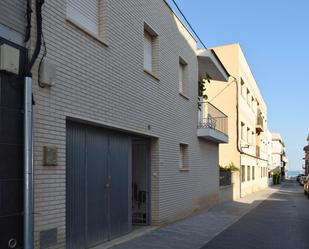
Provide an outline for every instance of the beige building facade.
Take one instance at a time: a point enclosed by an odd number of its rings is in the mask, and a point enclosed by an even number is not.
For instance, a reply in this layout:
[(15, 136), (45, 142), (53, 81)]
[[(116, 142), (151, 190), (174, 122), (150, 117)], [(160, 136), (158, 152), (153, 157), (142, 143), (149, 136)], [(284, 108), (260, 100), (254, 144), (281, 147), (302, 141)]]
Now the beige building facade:
[(282, 179), (284, 179), (287, 177), (288, 167), (288, 160), (284, 141), (280, 133), (272, 133), (272, 163), (271, 172), (278, 172), (282, 175)]
[(239, 198), (264, 188), (268, 187), (268, 148), (269, 138), (267, 124), (267, 107), (262, 96), (257, 83), (252, 73), (249, 65), (239, 44), (232, 44), (214, 48), (214, 50), (227, 69), (231, 76), (230, 82), (226, 85), (212, 80), (208, 86), (206, 92), (208, 96), (208, 101), (216, 106), (225, 113), (228, 113), (229, 119), (228, 133), (229, 135), (229, 143), (220, 145), (219, 160), (221, 166), (226, 166), (233, 162), (240, 170), (235, 173), (233, 193), (235, 199)]

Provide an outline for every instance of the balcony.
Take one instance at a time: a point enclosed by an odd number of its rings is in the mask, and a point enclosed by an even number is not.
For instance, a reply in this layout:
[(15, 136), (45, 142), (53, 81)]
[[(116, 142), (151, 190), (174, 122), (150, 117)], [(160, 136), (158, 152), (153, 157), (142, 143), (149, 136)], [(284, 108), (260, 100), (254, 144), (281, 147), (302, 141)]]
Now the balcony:
[(257, 120), (256, 127), (256, 131), (258, 134), (264, 131), (264, 128), (263, 119), (261, 115), (258, 115)]
[(200, 103), (199, 104), (199, 119), (197, 133), (198, 137), (202, 139), (217, 143), (228, 143), (229, 138), (228, 137), (228, 117), (222, 112), (214, 106), (211, 104), (206, 102), (202, 102)]
[(228, 82), (230, 76), (226, 69), (217, 55), (213, 49), (199, 49), (197, 54), (198, 60), (199, 75), (199, 79), (204, 79), (206, 75), (209, 75), (210, 79), (218, 81)]

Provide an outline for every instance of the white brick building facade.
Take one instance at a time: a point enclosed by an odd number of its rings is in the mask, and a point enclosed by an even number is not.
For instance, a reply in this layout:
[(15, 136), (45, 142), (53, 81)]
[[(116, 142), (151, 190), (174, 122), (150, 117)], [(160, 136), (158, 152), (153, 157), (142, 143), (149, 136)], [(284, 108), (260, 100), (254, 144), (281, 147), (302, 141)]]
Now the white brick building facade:
[[(39, 88), (37, 82), (38, 62), (33, 69), (35, 106), (34, 111), (34, 158), (35, 180), (35, 235), (36, 249), (40, 244), (39, 236), (41, 231), (57, 228), (57, 244), (53, 248), (66, 248), (66, 120), (71, 120), (147, 136), (151, 137), (151, 224), (161, 224), (170, 222), (183, 217), (197, 210), (215, 204), (218, 199), (218, 144), (199, 139), (196, 134), (197, 126), (198, 61), (196, 54), (196, 42), (163, 0), (147, 1), (138, 0), (122, 1), (103, 0), (100, 6), (99, 19), (99, 33), (97, 37), (75, 24), (66, 16), (66, 1), (55, 0), (46, 2), (43, 9), (43, 30), (47, 46), (47, 58), (56, 64), (57, 70), (56, 84), (50, 88)], [(157, 34), (154, 52), (158, 56), (154, 64), (156, 74), (153, 76), (143, 70), (143, 42), (145, 23)], [(58, 166), (43, 166), (43, 146), (56, 146), (58, 150)], [(178, 78), (179, 58), (187, 63), (187, 87), (186, 96), (179, 95)], [(186, 144), (188, 149), (187, 158), (189, 170), (179, 170), (179, 144)]]

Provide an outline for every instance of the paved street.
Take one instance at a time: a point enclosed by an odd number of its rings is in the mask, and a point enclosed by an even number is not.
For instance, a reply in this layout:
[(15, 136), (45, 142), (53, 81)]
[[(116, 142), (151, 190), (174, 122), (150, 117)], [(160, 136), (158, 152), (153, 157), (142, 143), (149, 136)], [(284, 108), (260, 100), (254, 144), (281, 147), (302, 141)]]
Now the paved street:
[(302, 189), (296, 182), (287, 182), (281, 188), (275, 187), (247, 196), (236, 202), (230, 202), (219, 205), (208, 211), (168, 226), (152, 231), (141, 236), (117, 245), (98, 247), (100, 249), (106, 248), (121, 249), (192, 249), (231, 249), (235, 248), (240, 249), (309, 249), (309, 238), (308, 234), (309, 228), (309, 200), (304, 197)]
[(220, 234), (205, 246), (201, 249), (278, 249), (309, 249), (309, 200), (304, 197), (302, 188), (295, 182), (290, 182), (283, 185), (281, 190), (275, 193), (269, 198), (233, 225)]

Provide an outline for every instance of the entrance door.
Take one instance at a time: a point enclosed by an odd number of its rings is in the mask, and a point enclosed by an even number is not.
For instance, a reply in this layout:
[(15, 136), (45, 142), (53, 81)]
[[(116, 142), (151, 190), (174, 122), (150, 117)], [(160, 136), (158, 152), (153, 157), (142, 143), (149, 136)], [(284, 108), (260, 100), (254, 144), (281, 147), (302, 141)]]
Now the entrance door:
[(129, 186), (131, 186), (131, 137), (128, 135), (86, 125), (69, 122), (67, 124), (67, 150), (66, 155), (67, 159), (66, 170), (67, 179), (66, 196), (66, 205), (67, 249), (82, 249), (91, 247), (127, 233), (131, 231), (131, 190)]
[(132, 153), (133, 157), (132, 172), (132, 211), (133, 209), (132, 217), (132, 221), (134, 225), (149, 225), (150, 217), (149, 218), (150, 211), (149, 213), (150, 207), (150, 197), (149, 184), (150, 186), (149, 173), (150, 168), (149, 165), (149, 139), (134, 139)]
[[(23, 234), (23, 93), (24, 85), (22, 76), (14, 75), (0, 72), (0, 248), (3, 249), (16, 248), (14, 249), (22, 248)], [(25, 52), (21, 48), (21, 59), (25, 58)], [(4, 43), (4, 40), (0, 39), (0, 45)], [(23, 64), (21, 61), (21, 67)]]

